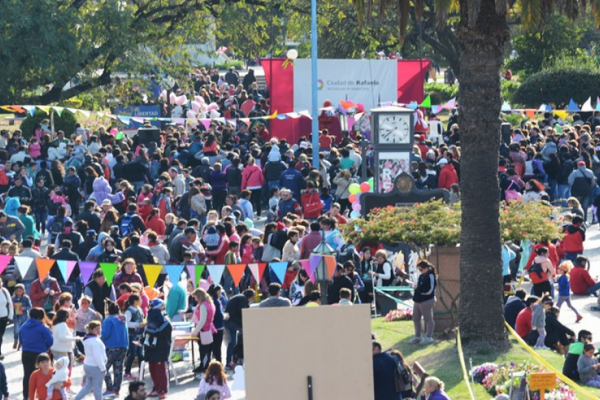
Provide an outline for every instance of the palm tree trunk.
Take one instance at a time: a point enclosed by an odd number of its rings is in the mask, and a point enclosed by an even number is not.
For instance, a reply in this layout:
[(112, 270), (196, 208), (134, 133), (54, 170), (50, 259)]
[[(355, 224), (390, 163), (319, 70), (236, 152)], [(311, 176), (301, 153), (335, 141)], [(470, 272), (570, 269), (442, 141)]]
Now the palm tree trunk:
[[(457, 33), (460, 49), (460, 65), (461, 75), (459, 93), (459, 119), (461, 151), (461, 195), (462, 205), (461, 262), (461, 289), (459, 319), (463, 341), (474, 344), (495, 341), (501, 346), (507, 343), (503, 319), (501, 241), (499, 221), (499, 190), (497, 175), (501, 124), (499, 117), (501, 105), (500, 70), (503, 60), (503, 48), (510, 35), (505, 18), (497, 14), (495, 0), (460, 0), (461, 19)], [(478, 3), (480, 8), (474, 23), (469, 23), (469, 17), (477, 13), (469, 12), (469, 8)]]

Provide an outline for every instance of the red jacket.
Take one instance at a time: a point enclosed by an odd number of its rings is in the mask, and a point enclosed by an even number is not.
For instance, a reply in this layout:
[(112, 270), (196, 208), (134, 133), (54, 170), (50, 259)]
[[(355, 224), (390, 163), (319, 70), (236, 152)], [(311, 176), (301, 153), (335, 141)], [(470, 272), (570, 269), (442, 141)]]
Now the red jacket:
[(146, 228), (155, 232), (159, 235), (161, 236), (165, 234), (166, 228), (165, 222), (159, 217), (157, 216), (149, 216), (147, 220), (146, 221)]
[(455, 169), (452, 164), (446, 164), (440, 172), (438, 183), (438, 188), (442, 188), (450, 190), (451, 185), (458, 183), (458, 177)]
[(571, 291), (576, 295), (585, 295), (588, 289), (597, 282), (590, 276), (589, 271), (582, 267), (576, 266), (569, 272), (570, 277)]
[(565, 230), (565, 235), (563, 239), (562, 246), (562, 250), (566, 253), (583, 253), (583, 243), (585, 240), (585, 232), (579, 226), (569, 225)]
[(517, 317), (515, 326), (517, 334), (522, 338), (526, 338), (529, 333), (531, 332), (532, 328), (532, 321), (533, 311), (528, 307), (521, 310)]
[(322, 202), (320, 198), (319, 193), (316, 189), (311, 190), (307, 189), (308, 190), (304, 190), (301, 196), (301, 204), (304, 211), (304, 218), (310, 219), (314, 219), (318, 218), (321, 214), (323, 207), (319, 209), (317, 208), (311, 209), (307, 209), (307, 205), (313, 203), (318, 202), (322, 204)]
[(533, 261), (537, 254), (536, 254), (535, 250), (541, 247), (548, 247), (548, 258), (554, 266), (555, 270), (558, 266), (559, 262), (559, 257), (556, 248), (553, 244), (546, 245), (541, 243), (537, 243), (533, 248), (532, 252), (531, 252), (525, 268), (527, 271), (533, 265)]
[[(49, 295), (45, 294), (41, 283), (39, 279), (36, 279), (32, 284), (30, 288), (30, 296), (32, 303), (32, 307), (42, 307), (43, 302)], [(56, 303), (61, 293), (60, 287), (56, 279), (50, 278), (51, 280), (49, 288), (54, 291), (54, 295), (52, 297), (52, 304)]]
[(264, 184), (264, 176), (262, 171), (259, 167), (255, 165), (251, 165), (246, 167), (242, 173), (242, 184), (241, 188), (243, 190), (249, 187), (262, 187)]
[(225, 256), (229, 250), (229, 240), (228, 236), (224, 234), (220, 238), (218, 247), (214, 250), (206, 250), (206, 254), (210, 257), (210, 259), (214, 261), (214, 264), (225, 264)]

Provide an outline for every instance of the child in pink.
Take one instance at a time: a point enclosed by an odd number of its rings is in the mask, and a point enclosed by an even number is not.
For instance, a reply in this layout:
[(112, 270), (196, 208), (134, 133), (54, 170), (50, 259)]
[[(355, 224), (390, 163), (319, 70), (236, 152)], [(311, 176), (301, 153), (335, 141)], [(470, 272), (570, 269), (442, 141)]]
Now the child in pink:
[(36, 138), (32, 138), (30, 143), (29, 146), (29, 155), (30, 155), (32, 159), (37, 159), (42, 156), (41, 155), (41, 146)]

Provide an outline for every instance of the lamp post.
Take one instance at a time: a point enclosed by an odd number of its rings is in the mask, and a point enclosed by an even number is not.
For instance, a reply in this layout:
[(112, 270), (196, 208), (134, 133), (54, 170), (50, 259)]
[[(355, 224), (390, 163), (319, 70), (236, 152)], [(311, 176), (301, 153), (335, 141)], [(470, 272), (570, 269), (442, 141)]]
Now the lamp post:
[[(328, 278), (327, 267), (324, 257), (322, 257), (318, 264), (314, 273), (316, 281), (321, 285), (321, 300), (322, 304), (327, 304), (327, 292), (329, 280)], [(330, 247), (327, 243), (325, 237), (325, 232), (321, 229), (321, 241), (318, 246), (314, 249), (312, 253), (322, 256), (326, 256), (330, 256), (335, 254), (335, 250)]]
[(318, 111), (318, 74), (317, 61), (318, 57), (317, 24), (317, 4), (316, 0), (311, 0), (311, 81), (312, 103), (312, 125), (311, 123), (312, 138), (313, 166), (319, 170), (319, 134)]

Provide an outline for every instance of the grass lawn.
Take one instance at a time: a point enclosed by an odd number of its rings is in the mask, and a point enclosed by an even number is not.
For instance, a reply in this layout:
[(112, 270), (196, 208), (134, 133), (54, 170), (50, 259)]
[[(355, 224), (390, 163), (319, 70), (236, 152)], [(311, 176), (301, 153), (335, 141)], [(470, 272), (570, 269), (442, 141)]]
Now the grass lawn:
[[(414, 333), (412, 321), (390, 322), (385, 322), (380, 318), (372, 321), (372, 326), (377, 338), (381, 343), (384, 349), (395, 348), (402, 352), (410, 363), (417, 361), (425, 368), (430, 375), (437, 376), (445, 382), (446, 391), (453, 400), (465, 400), (470, 398), (467, 387), (462, 378), (462, 373), (455, 340), (443, 341), (436, 341), (431, 345), (427, 346), (415, 345), (408, 343)], [(465, 350), (464, 355), (467, 368), (469, 370), (469, 359), (472, 359), (473, 366), (488, 362), (499, 364), (508, 364), (512, 361), (518, 363), (525, 361), (540, 364), (516, 341), (512, 340), (512, 349), (507, 352), (498, 352), (493, 349), (470, 352)], [(562, 371), (563, 357), (554, 352), (547, 350), (538, 350), (544, 359), (560, 371)], [(481, 385), (476, 384), (474, 393), (477, 400), (492, 398)], [(600, 398), (600, 389), (587, 388), (591, 392), (595, 394)], [(575, 391), (579, 399), (588, 399), (589, 397)]]

